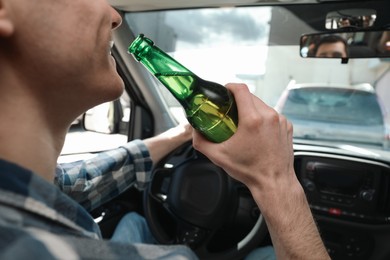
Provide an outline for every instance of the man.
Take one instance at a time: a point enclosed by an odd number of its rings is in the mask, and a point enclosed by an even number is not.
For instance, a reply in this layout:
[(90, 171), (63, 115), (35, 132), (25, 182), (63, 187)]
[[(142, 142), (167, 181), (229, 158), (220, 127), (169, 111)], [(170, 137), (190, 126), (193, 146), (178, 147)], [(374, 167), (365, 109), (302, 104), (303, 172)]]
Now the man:
[[(58, 157), (61, 151), (66, 133), (72, 121), (87, 109), (102, 102), (118, 98), (123, 90), (123, 83), (116, 71), (115, 62), (110, 54), (111, 31), (121, 24), (121, 16), (103, 0), (50, 1), (0, 0), (0, 100), (1, 116), (0, 141), (0, 259), (90, 258), (95, 259), (127, 258), (131, 259), (161, 257), (172, 255), (194, 258), (194, 254), (186, 247), (157, 247), (146, 245), (126, 245), (102, 241), (99, 229), (85, 209), (91, 209), (113, 196), (109, 191), (121, 191), (133, 183), (136, 175), (138, 179), (137, 185), (142, 186), (150, 173), (151, 161), (157, 161), (168, 152), (191, 138), (191, 131), (185, 130), (178, 133), (168, 132), (144, 141), (134, 141), (120, 148), (101, 155), (93, 161), (87, 161), (70, 169), (65, 165), (56, 169)], [(70, 198), (53, 185), (53, 181), (74, 200)], [(100, 172), (111, 173), (99, 177)]]
[[(57, 161), (69, 126), (79, 114), (100, 103), (118, 98), (123, 90), (123, 83), (116, 71), (114, 59), (110, 56), (111, 32), (121, 24), (121, 16), (104, 0), (0, 0), (0, 102), (1, 116), (0, 139), (0, 259), (41, 259), (64, 258), (68, 259), (159, 258), (195, 258), (194, 254), (184, 246), (161, 246), (141, 244), (128, 244), (102, 240), (97, 226), (80, 204), (66, 195), (52, 184), (55, 177)], [(221, 166), (233, 177), (247, 185), (257, 202), (268, 225), (277, 256), (282, 259), (296, 258), (301, 259), (329, 259), (314, 222), (302, 188), (295, 176), (293, 167), (292, 126), (287, 120), (251, 94), (245, 85), (229, 84), (229, 88), (236, 98), (240, 123), (237, 131), (232, 138), (220, 144), (210, 143), (196, 132), (193, 137), (194, 147), (206, 155), (215, 163)], [(151, 141), (151, 143), (138, 141), (119, 149), (133, 160), (135, 172), (147, 172), (151, 160), (158, 160), (158, 156), (173, 148)], [(68, 192), (66, 188), (67, 180), (61, 180), (58, 173), (56, 183), (62, 183), (66, 193), (77, 199), (84, 192), (78, 189)], [(88, 202), (93, 208), (93, 201), (100, 195), (91, 193)], [(118, 168), (114, 167), (112, 171), (117, 172)]]
[(342, 37), (334, 35), (329, 35), (331, 36), (326, 36), (320, 39), (315, 48), (315, 57), (326, 58), (347, 58), (347, 42)]

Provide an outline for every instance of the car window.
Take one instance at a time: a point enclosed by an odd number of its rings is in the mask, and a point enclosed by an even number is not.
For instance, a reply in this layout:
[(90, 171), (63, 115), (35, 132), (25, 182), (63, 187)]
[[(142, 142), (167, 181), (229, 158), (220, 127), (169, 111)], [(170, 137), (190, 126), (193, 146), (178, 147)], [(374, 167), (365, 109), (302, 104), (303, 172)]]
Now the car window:
[[(68, 132), (58, 161), (59, 163), (68, 162), (92, 158), (98, 152), (116, 148), (126, 143), (128, 139), (127, 134), (129, 125), (130, 111), (130, 97), (125, 91), (117, 102), (120, 112), (121, 120), (117, 120), (121, 123), (118, 127), (122, 127), (125, 129), (115, 129), (115, 132), (109, 123), (109, 119), (113, 113), (113, 102), (106, 102), (90, 109), (83, 115), (73, 122)], [(94, 131), (87, 130), (83, 127), (83, 123), (87, 121), (91, 125)]]

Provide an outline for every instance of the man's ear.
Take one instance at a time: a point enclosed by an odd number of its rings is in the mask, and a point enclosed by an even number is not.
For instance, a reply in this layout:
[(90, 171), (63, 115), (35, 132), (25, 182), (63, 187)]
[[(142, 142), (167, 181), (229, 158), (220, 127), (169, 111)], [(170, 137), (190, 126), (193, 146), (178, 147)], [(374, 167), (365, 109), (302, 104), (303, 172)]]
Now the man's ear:
[(8, 14), (7, 9), (6, 9), (4, 0), (0, 0), (0, 37), (5, 37), (9, 36), (13, 33), (14, 29), (14, 27), (13, 23)]

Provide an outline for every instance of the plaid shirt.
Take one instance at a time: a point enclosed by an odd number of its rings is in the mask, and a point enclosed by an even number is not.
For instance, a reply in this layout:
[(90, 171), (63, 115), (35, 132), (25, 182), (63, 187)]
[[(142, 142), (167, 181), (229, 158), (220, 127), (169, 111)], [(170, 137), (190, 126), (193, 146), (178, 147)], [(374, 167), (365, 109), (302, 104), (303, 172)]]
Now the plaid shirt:
[(160, 246), (140, 244), (127, 245), (102, 240), (99, 227), (90, 215), (88, 211), (111, 199), (132, 185), (142, 189), (149, 178), (152, 163), (146, 147), (141, 141), (137, 140), (117, 149), (102, 153), (96, 157), (86, 161), (60, 165), (56, 172), (55, 183), (57, 187), (32, 172), (13, 163), (0, 159), (0, 259), (137, 259), (154, 258), (165, 259), (194, 257), (190, 251), (184, 246)]

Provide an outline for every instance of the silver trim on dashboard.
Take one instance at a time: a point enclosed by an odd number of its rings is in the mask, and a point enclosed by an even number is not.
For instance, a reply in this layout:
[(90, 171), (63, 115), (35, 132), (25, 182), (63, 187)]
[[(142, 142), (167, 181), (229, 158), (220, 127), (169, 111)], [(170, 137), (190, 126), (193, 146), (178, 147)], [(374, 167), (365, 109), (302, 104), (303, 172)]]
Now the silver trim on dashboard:
[(379, 166), (384, 167), (388, 169), (390, 169), (390, 166), (384, 163), (379, 162), (367, 159), (363, 159), (359, 158), (346, 156), (344, 155), (328, 154), (312, 152), (305, 152), (297, 151), (299, 152), (294, 152), (294, 157), (307, 156), (314, 156), (319, 157), (336, 159), (345, 160), (370, 164)]

